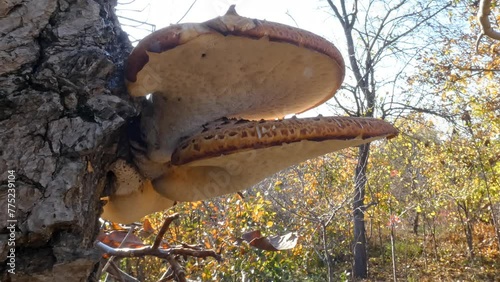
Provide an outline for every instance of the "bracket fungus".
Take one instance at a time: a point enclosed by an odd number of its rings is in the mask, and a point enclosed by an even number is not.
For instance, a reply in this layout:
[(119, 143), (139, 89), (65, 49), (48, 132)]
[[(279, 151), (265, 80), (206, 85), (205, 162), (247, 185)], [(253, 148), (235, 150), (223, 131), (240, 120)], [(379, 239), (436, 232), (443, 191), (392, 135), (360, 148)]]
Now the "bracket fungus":
[[(331, 98), (339, 88), (344, 78), (345, 66), (341, 54), (333, 44), (310, 32), (276, 23), (237, 16), (233, 5), (225, 15), (202, 23), (177, 24), (157, 31), (140, 41), (130, 55), (126, 71), (126, 80), (129, 93), (133, 96), (151, 95), (141, 117), (140, 131), (142, 140), (130, 143), (135, 164), (129, 164), (130, 173), (117, 172), (117, 190), (104, 207), (103, 218), (124, 223), (135, 221), (150, 213), (171, 207), (175, 201), (198, 201), (246, 189), (278, 171), (302, 161), (351, 146), (358, 146), (378, 139), (394, 137), (399, 132), (386, 121), (369, 118), (335, 117), (297, 118), (277, 120), (288, 114), (298, 114), (321, 104)], [(130, 185), (122, 185), (130, 178), (138, 183), (136, 191), (130, 191)], [(137, 182), (137, 174), (144, 178)]]

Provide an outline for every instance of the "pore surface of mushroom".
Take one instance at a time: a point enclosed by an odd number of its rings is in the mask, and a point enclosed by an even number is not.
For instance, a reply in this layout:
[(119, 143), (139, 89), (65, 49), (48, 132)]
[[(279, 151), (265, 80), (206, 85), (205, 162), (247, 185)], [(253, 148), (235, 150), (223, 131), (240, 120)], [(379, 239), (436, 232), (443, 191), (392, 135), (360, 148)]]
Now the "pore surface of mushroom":
[[(130, 185), (123, 185), (127, 192), (117, 192), (109, 197), (109, 202), (104, 208), (103, 218), (124, 222), (134, 221), (154, 210), (169, 208), (174, 201), (196, 201), (246, 189), (268, 176), (291, 165), (326, 153), (396, 135), (398, 130), (382, 120), (344, 117), (323, 117), (300, 119), (273, 120), (289, 114), (299, 113), (321, 104), (333, 96), (343, 80), (345, 69), (343, 58), (333, 44), (309, 32), (280, 24), (239, 17), (232, 6), (226, 15), (203, 23), (174, 25), (155, 32), (142, 40), (130, 55), (126, 73), (127, 86), (132, 97), (153, 94), (141, 117), (142, 142), (131, 142), (134, 163), (144, 180), (135, 191), (130, 192)], [(117, 177), (117, 183), (126, 183), (129, 176), (122, 174)], [(133, 211), (127, 211), (124, 205), (133, 205)]]

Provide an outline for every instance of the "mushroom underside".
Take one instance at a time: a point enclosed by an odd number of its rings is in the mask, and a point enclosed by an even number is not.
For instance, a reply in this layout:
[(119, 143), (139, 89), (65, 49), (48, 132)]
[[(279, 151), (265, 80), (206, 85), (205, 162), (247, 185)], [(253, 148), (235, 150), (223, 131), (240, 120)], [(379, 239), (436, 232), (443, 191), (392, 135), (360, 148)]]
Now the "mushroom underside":
[(102, 218), (113, 222), (117, 222), (126, 224), (134, 222), (149, 214), (167, 209), (174, 205), (174, 201), (160, 195), (153, 187), (150, 180), (145, 180), (137, 190), (125, 195), (110, 195), (107, 201), (103, 208)]
[(267, 38), (257, 39), (235, 36), (226, 36), (215, 33), (201, 35), (186, 43), (161, 53), (147, 52), (149, 61), (137, 75), (137, 82), (127, 84), (132, 96), (141, 96), (151, 93), (168, 103), (167, 108), (175, 112), (172, 116), (180, 115), (179, 120), (186, 116), (191, 117), (196, 114), (203, 123), (220, 117), (209, 116), (219, 110), (219, 115), (250, 119), (266, 119), (281, 118), (288, 114), (303, 112), (320, 104), (331, 98), (342, 82), (344, 69), (335, 61), (330, 59), (327, 55), (284, 42), (272, 42)]
[(153, 181), (154, 188), (165, 197), (178, 201), (197, 201), (243, 190), (256, 184), (265, 178), (283, 169), (306, 160), (348, 147), (357, 146), (383, 138), (391, 138), (397, 134), (397, 130), (390, 124), (382, 120), (344, 117), (319, 117), (304, 119), (292, 119), (277, 121), (242, 121), (234, 120), (221, 124), (217, 124), (216, 128), (206, 129), (201, 133), (183, 141), (174, 153), (172, 160), (172, 165), (165, 174)]

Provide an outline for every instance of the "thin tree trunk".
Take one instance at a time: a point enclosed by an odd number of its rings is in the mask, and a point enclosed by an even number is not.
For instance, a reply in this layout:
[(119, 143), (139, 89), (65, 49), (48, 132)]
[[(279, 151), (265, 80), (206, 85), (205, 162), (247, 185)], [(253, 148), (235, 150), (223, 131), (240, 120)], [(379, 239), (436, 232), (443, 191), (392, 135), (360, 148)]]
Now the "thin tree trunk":
[(497, 216), (496, 215), (495, 206), (491, 198), (490, 190), (489, 187), (489, 183), (485, 183), (486, 187), (488, 203), (490, 208), (490, 214), (492, 222), (494, 228), (497, 241), (497, 248), (500, 252), (500, 228)]
[[(500, 228), (499, 224), (496, 210), (498, 210), (492, 202), (490, 209), (491, 207), (492, 222), (495, 230), (497, 242), (497, 248), (500, 252)], [(491, 198), (489, 201), (491, 202)]]
[(418, 212), (416, 212), (415, 217), (413, 221), (413, 231), (416, 237), (418, 237), (419, 220), (420, 213)]
[(423, 243), (422, 254), (424, 258), (424, 270), (428, 269), (427, 268), (428, 263), (427, 260), (427, 231), (426, 227), (425, 212), (423, 215), (422, 225), (423, 235)]
[[(477, 160), (480, 165), (482, 172), (481, 177), (485, 183), (486, 198), (487, 198), (491, 218), (494, 228), (496, 236), (497, 242), (497, 247), (500, 251), (500, 229), (497, 216), (496, 217), (495, 207), (491, 195), (490, 185), (490, 181), (487, 176), (487, 170), (484, 162), (482, 156), (484, 155), (480, 147), (476, 145), (475, 147), (477, 154)], [(496, 172), (490, 164), (489, 169), (491, 172), (492, 176), (491, 178), (493, 183), (500, 184), (496, 176)], [(468, 122), (467, 125), (469, 129), (472, 136), (475, 137), (474, 131), (470, 122)], [(490, 2), (488, 1), (482, 1), (485, 2)]]
[[(458, 202), (457, 201), (458, 213), (461, 221), (463, 226), (464, 226), (464, 231), (466, 238), (467, 245), (468, 251), (468, 255), (470, 259), (474, 258), (473, 239), (473, 225), (472, 225), (468, 209), (466, 203), (462, 201)], [(464, 215), (462, 217), (462, 213), (463, 211)]]
[[(122, 66), (131, 46), (126, 35), (121, 30), (114, 12), (115, 1), (91, 0), (11, 0), (0, 2), (0, 112), (0, 181), (7, 184), (7, 179), (12, 180), (10, 190), (0, 188), (0, 199), (2, 208), (0, 212), (0, 238), (15, 236), (15, 249), (0, 239), (0, 260), (5, 262), (7, 254), (15, 253), (11, 265), (0, 264), (0, 281), (87, 281), (100, 257), (92, 246), (100, 227), (98, 220), (101, 210), (100, 197), (104, 187), (107, 166), (117, 157), (114, 149), (126, 119), (136, 114), (124, 87)], [(7, 199), (14, 199), (11, 210), (7, 210)]]
[(396, 282), (397, 282), (397, 277), (396, 275), (397, 271), (396, 264), (395, 245), (395, 228), (392, 224), (391, 227), (390, 237), (391, 243), (391, 255), (392, 263), (393, 281)]
[(322, 227), (322, 235), (323, 247), (325, 254), (324, 258), (325, 258), (328, 269), (328, 282), (332, 282), (335, 281), (334, 276), (334, 272), (333, 261), (332, 257), (330, 253), (330, 248), (328, 243), (327, 228), (327, 227), (323, 222), (321, 223)]
[(353, 273), (355, 278), (367, 278), (367, 261), (366, 238), (364, 216), (364, 205), (365, 189), (367, 180), (366, 173), (366, 166), (368, 161), (370, 145), (366, 144), (359, 147), (359, 152), (358, 161), (355, 172), (355, 189), (353, 207), (354, 231), (354, 235), (353, 250), (354, 258)]
[(434, 217), (432, 220), (431, 231), (432, 241), (433, 245), (434, 257), (435, 261), (438, 261), (439, 259), (438, 247), (437, 243), (436, 234), (436, 225)]

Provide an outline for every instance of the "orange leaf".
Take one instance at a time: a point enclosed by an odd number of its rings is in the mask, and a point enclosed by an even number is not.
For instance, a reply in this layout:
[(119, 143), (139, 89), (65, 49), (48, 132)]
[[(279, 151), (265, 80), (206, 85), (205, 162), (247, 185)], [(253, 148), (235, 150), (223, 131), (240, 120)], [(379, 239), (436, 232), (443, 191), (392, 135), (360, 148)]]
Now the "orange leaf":
[(143, 228), (144, 232), (146, 232), (151, 234), (155, 232), (155, 230), (152, 226), (149, 220), (146, 218), (143, 223), (142, 230)]
[(138, 237), (131, 233), (127, 238), (125, 243), (123, 241), (129, 232), (124, 231), (120, 231), (102, 232), (102, 230), (96, 239), (111, 247), (116, 248), (120, 247), (123, 248), (139, 248), (145, 246), (142, 241)]
[(297, 234), (295, 232), (291, 232), (281, 236), (262, 237), (259, 229), (254, 231), (248, 232), (242, 235), (243, 240), (247, 241), (251, 246), (260, 249), (270, 251), (276, 251), (290, 249), (294, 248), (296, 246), (298, 238)]
[(120, 224), (112, 222), (111, 225), (111, 229), (114, 230), (127, 230), (120, 225)]

